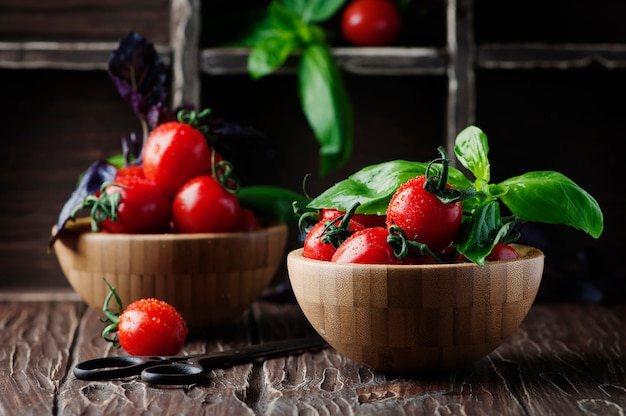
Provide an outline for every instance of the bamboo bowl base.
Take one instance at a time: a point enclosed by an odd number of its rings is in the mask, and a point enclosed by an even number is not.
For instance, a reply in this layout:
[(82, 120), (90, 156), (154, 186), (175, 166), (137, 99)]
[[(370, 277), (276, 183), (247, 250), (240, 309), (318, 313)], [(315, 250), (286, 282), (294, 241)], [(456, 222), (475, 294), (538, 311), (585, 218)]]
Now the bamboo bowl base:
[(88, 305), (97, 311), (101, 311), (108, 291), (103, 278), (115, 287), (125, 306), (140, 298), (154, 297), (168, 302), (181, 313), (190, 329), (204, 329), (225, 323), (241, 315), (269, 285), (283, 259), (287, 236), (287, 226), (283, 224), (245, 233), (171, 234), (156, 234), (152, 235), (93, 233), (88, 230), (88, 223), (80, 221), (63, 230), (53, 247), (62, 270), (69, 283)]
[(301, 248), (290, 252), (287, 257), (289, 277), (297, 301), (306, 317), (315, 329), (332, 347), (345, 356), (379, 371), (403, 374), (447, 370), (469, 365), (490, 353), (515, 331), (527, 314), (535, 299), (543, 273), (544, 255), (540, 250), (527, 246), (515, 245), (522, 258), (514, 260), (489, 262), (484, 266), (467, 263), (436, 265), (372, 265), (340, 264), (303, 258)]

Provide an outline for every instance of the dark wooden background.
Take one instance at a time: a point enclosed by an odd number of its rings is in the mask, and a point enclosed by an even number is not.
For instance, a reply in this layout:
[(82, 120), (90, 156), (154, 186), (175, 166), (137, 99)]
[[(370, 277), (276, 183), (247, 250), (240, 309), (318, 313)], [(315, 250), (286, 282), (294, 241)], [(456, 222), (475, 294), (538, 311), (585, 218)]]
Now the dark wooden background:
[[(494, 182), (532, 170), (558, 170), (573, 179), (597, 198), (605, 214), (605, 232), (599, 240), (567, 227), (535, 225), (525, 229), (526, 241), (547, 251), (546, 275), (540, 298), (612, 302), (625, 299), (624, 272), (617, 264), (623, 229), (623, 204), (626, 198), (623, 158), (626, 153), (623, 98), (626, 94), (626, 71), (593, 65), (580, 69), (479, 70), (476, 75), (477, 99), (477, 124), (489, 135)], [(0, 288), (43, 288), (68, 286), (52, 254), (47, 252), (48, 234), (64, 201), (70, 194), (79, 174), (94, 160), (120, 153), (120, 138), (140, 129), (131, 109), (120, 99), (105, 71), (16, 70), (0, 68)], [(439, 76), (399, 77), (345, 75), (355, 114), (355, 150), (349, 165), (326, 178), (311, 177), (307, 190), (313, 195), (365, 165), (400, 158), (424, 161), (433, 158), (445, 135), (446, 80)], [(276, 75), (254, 82), (244, 75), (202, 76), (202, 104), (228, 120), (251, 126), (267, 134), (274, 156), (266, 160), (258, 157), (258, 146), (242, 146), (241, 151), (250, 164), (266, 171), (275, 184), (299, 191), (304, 175), (317, 172), (317, 146), (300, 110), (294, 76)], [(128, 10), (125, 1), (47, 1), (45, 7), (34, 1), (0, 0), (0, 40), (118, 41), (132, 27), (153, 41), (167, 42), (167, 1), (138, 1)], [(532, 1), (516, 8), (516, 13), (501, 10), (494, 1), (476, 2), (476, 41), (575, 42), (625, 42), (626, 34), (616, 16), (622, 16), (623, 5), (606, 0), (597, 3), (553, 1), (550, 5)], [(441, 25), (432, 24), (419, 33), (408, 33), (402, 41), (409, 44), (418, 34), (437, 44), (444, 38)], [(443, 9), (432, 6), (425, 21), (442, 22)]]

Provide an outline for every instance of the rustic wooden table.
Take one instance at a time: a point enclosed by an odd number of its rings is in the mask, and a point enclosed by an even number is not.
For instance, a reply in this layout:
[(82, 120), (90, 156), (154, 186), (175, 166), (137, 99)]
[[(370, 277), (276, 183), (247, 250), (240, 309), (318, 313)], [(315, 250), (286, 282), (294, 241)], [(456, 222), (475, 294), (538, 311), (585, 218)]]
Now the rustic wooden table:
[[(528, 415), (623, 414), (626, 410), (626, 361), (622, 354), (626, 347), (626, 306), (609, 307), (566, 304), (535, 305), (522, 325), (506, 343), (470, 368), (433, 375), (420, 375), (410, 378), (376, 373), (339, 355), (331, 349), (211, 371), (203, 383), (178, 387), (154, 387), (135, 378), (94, 382), (77, 380), (71, 369), (80, 361), (96, 357), (124, 354), (99, 338), (102, 325), (95, 312), (71, 294), (49, 298), (45, 296), (5, 294), (0, 300), (0, 415), (142, 414), (313, 415), (404, 415), (409, 414), (432, 415)], [(248, 344), (314, 334), (294, 303), (257, 302), (240, 320), (231, 325), (208, 332), (191, 334), (184, 348), (184, 354), (232, 348)]]

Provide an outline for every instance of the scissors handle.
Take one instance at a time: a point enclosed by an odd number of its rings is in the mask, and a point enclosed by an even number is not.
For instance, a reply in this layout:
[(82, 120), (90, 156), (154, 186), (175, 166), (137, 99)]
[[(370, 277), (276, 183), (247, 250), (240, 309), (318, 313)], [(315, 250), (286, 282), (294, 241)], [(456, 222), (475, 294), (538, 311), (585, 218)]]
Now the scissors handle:
[(149, 361), (144, 357), (132, 356), (117, 356), (113, 357), (106, 357), (93, 359), (81, 362), (74, 367), (74, 373), (77, 378), (85, 380), (98, 381), (127, 377), (141, 373), (141, 371), (154, 363)]
[(321, 337), (316, 337), (294, 339), (253, 345), (237, 349), (214, 352), (197, 356), (162, 357), (158, 356), (121, 356), (98, 358), (81, 362), (74, 367), (74, 374), (78, 379), (98, 381), (122, 378), (140, 374), (143, 381), (153, 384), (170, 385), (180, 385), (196, 383), (202, 378), (207, 370), (218, 368), (224, 368), (251, 361), (276, 357), (288, 354), (308, 351), (312, 349), (324, 347), (326, 343)]

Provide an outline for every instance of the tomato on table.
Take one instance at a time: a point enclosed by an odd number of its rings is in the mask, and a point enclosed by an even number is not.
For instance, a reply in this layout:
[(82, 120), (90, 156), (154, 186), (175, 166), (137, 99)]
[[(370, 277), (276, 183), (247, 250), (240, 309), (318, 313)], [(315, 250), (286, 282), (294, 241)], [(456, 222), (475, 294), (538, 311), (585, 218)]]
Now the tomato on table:
[(361, 46), (388, 46), (394, 43), (400, 33), (401, 21), (400, 14), (396, 5), (390, 0), (355, 0), (347, 6), (342, 15), (341, 27), (344, 38), (354, 45)]
[[(103, 306), (103, 312), (107, 318), (107, 326), (102, 333), (102, 337), (107, 341), (112, 342), (115, 347), (121, 347), (130, 355), (152, 356), (175, 355), (182, 349), (188, 332), (188, 328), (182, 315), (171, 305), (164, 301), (154, 298), (140, 299), (123, 308), (121, 299), (114, 289), (105, 279), (109, 292)], [(116, 300), (118, 308), (118, 313), (110, 312), (109, 301), (113, 296)], [(112, 338), (108, 337), (111, 334), (115, 334)]]

